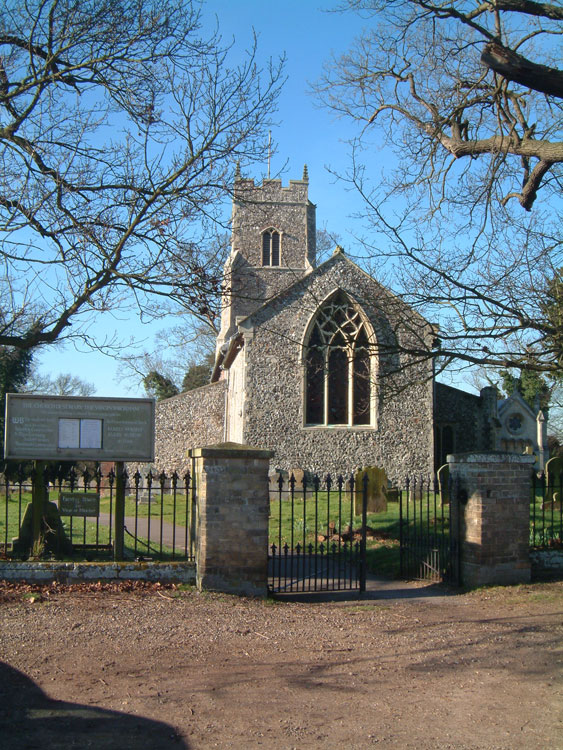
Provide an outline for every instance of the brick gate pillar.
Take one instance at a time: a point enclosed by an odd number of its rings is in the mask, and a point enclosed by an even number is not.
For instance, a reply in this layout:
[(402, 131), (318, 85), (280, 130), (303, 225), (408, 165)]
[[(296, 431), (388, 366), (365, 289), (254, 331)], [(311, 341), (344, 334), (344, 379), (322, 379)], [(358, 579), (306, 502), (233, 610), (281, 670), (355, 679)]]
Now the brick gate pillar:
[(197, 512), (196, 562), (198, 588), (263, 597), (267, 592), (269, 493), (268, 469), (273, 452), (234, 443), (224, 443), (187, 451), (192, 460), (196, 484)]
[[(531, 491), (531, 476), (534, 457), (494, 452), (478, 454), (458, 454), (447, 456), (450, 474), (458, 491), (460, 560), (461, 583), (470, 587), (483, 585), (524, 583), (530, 581), (529, 536)], [(455, 512), (451, 518), (454, 523)]]

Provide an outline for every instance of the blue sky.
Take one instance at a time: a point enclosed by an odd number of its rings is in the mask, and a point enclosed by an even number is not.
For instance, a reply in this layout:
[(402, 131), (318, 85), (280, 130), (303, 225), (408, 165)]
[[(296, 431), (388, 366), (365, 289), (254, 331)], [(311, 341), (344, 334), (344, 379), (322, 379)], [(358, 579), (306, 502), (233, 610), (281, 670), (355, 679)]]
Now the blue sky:
[[(270, 55), (275, 58), (285, 53), (287, 59), (286, 72), (288, 79), (280, 98), (277, 125), (271, 133), (277, 149), (271, 164), (272, 175), (282, 170), (282, 183), (301, 178), (304, 163), (309, 167), (309, 197), (317, 206), (317, 226), (338, 234), (345, 249), (353, 255), (359, 248), (354, 245), (354, 232), (361, 233), (360, 222), (352, 215), (361, 209), (359, 199), (334, 178), (327, 168), (339, 173), (346, 171), (349, 150), (345, 141), (354, 135), (353, 127), (318, 106), (310, 92), (309, 85), (320, 77), (323, 64), (332, 54), (345, 52), (362, 29), (364, 22), (357, 14), (326, 12), (336, 3), (328, 0), (325, 6), (313, 0), (286, 0), (282, 3), (269, 0), (209, 0), (204, 7), (204, 16), (212, 23), (216, 15), (225, 43), (233, 39), (236, 49), (245, 49), (252, 43), (252, 29), (258, 34), (259, 58), (265, 62)], [(45, 349), (38, 359), (41, 371), (53, 377), (60, 373), (70, 373), (95, 384), (97, 396), (144, 396), (143, 387), (124, 380), (115, 361), (101, 353), (76, 350), (71, 344)], [(117, 311), (97, 324), (100, 340), (115, 333), (124, 343), (132, 337), (140, 350), (152, 348), (155, 334), (165, 327), (165, 322), (143, 326), (137, 321)], [(384, 163), (385, 153), (372, 152), (373, 163)], [(263, 176), (257, 171), (250, 176), (258, 180)]]

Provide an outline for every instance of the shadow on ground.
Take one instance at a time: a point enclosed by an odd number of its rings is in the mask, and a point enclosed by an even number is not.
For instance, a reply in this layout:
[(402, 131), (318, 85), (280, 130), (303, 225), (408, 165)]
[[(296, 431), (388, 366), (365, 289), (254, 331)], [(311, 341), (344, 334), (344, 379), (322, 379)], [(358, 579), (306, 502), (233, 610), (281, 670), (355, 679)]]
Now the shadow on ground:
[(28, 676), (0, 661), (0, 734), (2, 746), (11, 750), (29, 750), (36, 747), (45, 750), (69, 750), (73, 748), (95, 748), (99, 750), (147, 750), (168, 750), (172, 747), (182, 750), (188, 750), (189, 746), (176, 732), (173, 727), (164, 723), (115, 711), (50, 699)]
[(321, 602), (334, 601), (332, 602), (387, 600), (439, 600), (445, 597), (451, 597), (461, 593), (465, 593), (464, 589), (454, 587), (439, 583), (429, 583), (406, 581), (376, 577), (368, 575), (366, 582), (366, 591), (361, 593), (357, 590), (352, 590), (305, 592), (290, 591), (275, 594), (274, 598), (282, 601)]

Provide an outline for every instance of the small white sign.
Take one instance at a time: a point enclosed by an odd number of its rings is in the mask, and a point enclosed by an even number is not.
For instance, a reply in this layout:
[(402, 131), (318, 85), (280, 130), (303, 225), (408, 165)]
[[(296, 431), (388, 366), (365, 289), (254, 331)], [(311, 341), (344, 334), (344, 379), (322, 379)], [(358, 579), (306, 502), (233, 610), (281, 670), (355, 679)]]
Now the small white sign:
[(60, 418), (58, 424), (58, 448), (102, 449), (102, 420), (98, 419), (82, 419)]
[(58, 426), (58, 448), (78, 448), (80, 439), (80, 421), (76, 419), (59, 419)]

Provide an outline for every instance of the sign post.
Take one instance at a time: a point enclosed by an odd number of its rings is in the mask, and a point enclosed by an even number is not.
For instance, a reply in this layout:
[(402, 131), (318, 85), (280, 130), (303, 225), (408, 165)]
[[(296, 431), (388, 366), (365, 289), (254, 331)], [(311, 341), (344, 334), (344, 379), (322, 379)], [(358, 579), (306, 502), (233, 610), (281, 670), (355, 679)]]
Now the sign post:
[[(115, 462), (115, 514), (114, 559), (120, 562), (124, 557), (125, 481), (125, 461), (153, 462), (154, 458), (155, 399), (42, 396), (26, 394), (7, 394), (5, 426), (4, 458), (16, 460), (33, 460), (34, 472), (31, 515), (32, 545), (38, 553), (42, 539), (44, 522), (50, 504), (46, 493), (45, 470), (47, 461)], [(60, 501), (71, 515), (91, 516), (99, 514), (99, 504), (86, 493), (68, 493)], [(53, 503), (60, 527), (60, 512)]]
[(115, 506), (114, 510), (115, 514), (114, 531), (114, 561), (122, 561), (124, 556), (124, 537), (125, 515), (125, 493), (124, 466), (124, 462), (115, 462)]
[(42, 522), (45, 511), (45, 506), (47, 499), (45, 476), (45, 461), (34, 461), (34, 469), (32, 483), (32, 526), (33, 530), (32, 535), (32, 550), (34, 554), (39, 554), (42, 541)]
[(57, 461), (142, 461), (149, 462), (154, 459), (154, 418), (155, 404), (153, 399), (129, 399), (86, 397), (61, 397), (24, 394), (6, 394), (6, 431), (4, 453), (5, 459)]

